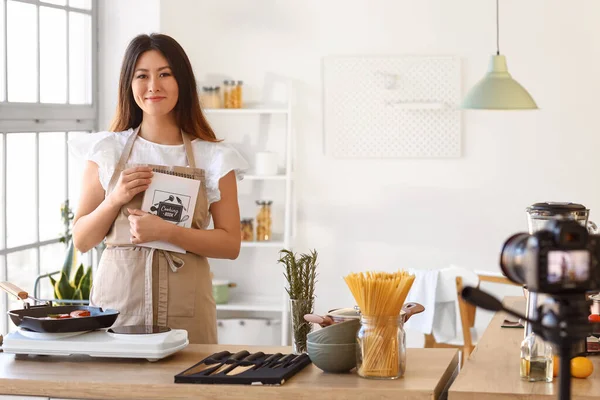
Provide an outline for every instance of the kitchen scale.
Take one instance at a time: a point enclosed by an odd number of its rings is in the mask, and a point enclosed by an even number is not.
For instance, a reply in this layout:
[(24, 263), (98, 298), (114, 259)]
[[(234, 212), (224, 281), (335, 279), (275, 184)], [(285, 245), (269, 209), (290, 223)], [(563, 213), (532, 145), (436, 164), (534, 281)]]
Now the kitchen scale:
[(34, 332), (25, 328), (20, 328), (15, 332), (11, 332), (3, 338), (2, 349), (4, 353), (23, 355), (56, 355), (60, 356), (81, 355), (87, 355), (93, 357), (132, 358), (141, 358), (153, 362), (171, 355), (185, 348), (189, 343), (187, 331), (179, 329), (171, 329), (166, 327), (124, 326), (109, 329), (84, 332), (47, 333)]

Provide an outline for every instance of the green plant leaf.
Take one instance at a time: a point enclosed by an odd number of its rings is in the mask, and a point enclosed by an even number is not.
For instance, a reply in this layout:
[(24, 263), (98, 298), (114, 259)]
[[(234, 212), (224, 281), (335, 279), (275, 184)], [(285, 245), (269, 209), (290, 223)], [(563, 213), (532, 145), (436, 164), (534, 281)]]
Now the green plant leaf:
[(92, 268), (90, 267), (89, 266), (82, 278), (77, 289), (81, 294), (81, 300), (89, 300), (91, 287), (92, 283)]
[(75, 275), (72, 282), (72, 286), (77, 287), (79, 287), (79, 284), (81, 279), (84, 275), (84, 268), (83, 264), (80, 264), (76, 271)]
[(60, 279), (56, 282), (55, 289), (56, 295), (58, 299), (72, 299), (75, 289), (71, 284), (68, 279), (65, 273), (61, 272)]
[(58, 294), (56, 287), (56, 285), (57, 281), (51, 276), (49, 276), (49, 279), (51, 283), (53, 290), (54, 298), (58, 298), (57, 294)]

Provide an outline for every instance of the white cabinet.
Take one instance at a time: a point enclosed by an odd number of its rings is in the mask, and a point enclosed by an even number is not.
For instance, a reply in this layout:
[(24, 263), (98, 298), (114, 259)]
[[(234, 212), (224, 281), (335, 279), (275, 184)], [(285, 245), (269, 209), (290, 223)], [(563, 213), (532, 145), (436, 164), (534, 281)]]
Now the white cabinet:
[[(277, 218), (273, 215), (273, 237), (268, 241), (243, 241), (239, 259), (234, 261), (211, 260), (211, 269), (217, 279), (225, 279), (238, 283), (237, 288), (231, 289), (231, 300), (226, 304), (217, 305), (218, 319), (233, 318), (261, 318), (278, 321), (280, 340), (268, 344), (275, 345), (289, 345), (289, 314), (283, 276), (283, 266), (274, 267), (279, 257), (279, 250), (284, 249), (292, 250), (295, 225), (295, 214), (293, 158), (292, 108), (290, 104), (291, 92), (291, 84), (286, 82), (287, 103), (249, 103), (241, 109), (203, 109), (205, 115), (219, 138), (225, 138), (225, 143), (230, 143), (244, 155), (251, 167), (238, 187), (241, 218), (254, 217), (254, 232), (256, 240), (256, 216), (258, 205), (253, 207), (255, 200), (265, 200), (277, 195), (277, 202), (272, 203), (278, 213)], [(254, 171), (255, 153), (269, 150), (278, 154), (278, 172), (274, 175), (257, 175)], [(233, 331), (229, 330), (223, 340), (234, 341)], [(243, 340), (244, 334), (240, 330), (237, 337)], [(234, 136), (236, 140), (229, 140), (229, 133)], [(266, 336), (271, 335), (273, 330), (269, 330)]]
[(217, 328), (219, 344), (262, 346), (269, 346), (280, 341), (281, 335), (281, 321), (272, 319), (252, 318), (230, 318), (217, 320)]

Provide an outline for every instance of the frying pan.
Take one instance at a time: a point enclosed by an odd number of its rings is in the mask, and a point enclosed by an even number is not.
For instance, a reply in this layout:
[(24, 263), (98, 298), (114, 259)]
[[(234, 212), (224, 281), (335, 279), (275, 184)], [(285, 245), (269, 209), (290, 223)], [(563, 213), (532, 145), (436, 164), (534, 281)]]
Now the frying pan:
[[(330, 310), (328, 314), (324, 316), (313, 314), (308, 314), (304, 315), (305, 321), (319, 324), (322, 328), (337, 323), (346, 321), (352, 319), (360, 319), (360, 311), (356, 305), (354, 308), (343, 308)], [(404, 304), (401, 310), (401, 314), (403, 317), (403, 322), (406, 322), (413, 315), (423, 312), (426, 309), (420, 303), (410, 302)]]
[[(40, 300), (28, 295), (28, 293), (11, 283), (7, 282), (0, 282), (0, 289), (4, 290), (11, 295), (15, 296), (24, 303), (24, 309), (7, 311), (14, 325), (37, 332), (44, 333), (53, 333), (76, 332), (88, 331), (110, 327), (116, 320), (119, 314), (119, 311), (111, 309), (104, 310), (100, 307), (72, 305), (62, 306), (52, 306), (50, 301), (40, 305), (31, 305), (24, 300), (29, 298), (40, 303)], [(66, 314), (77, 310), (86, 310), (91, 312), (89, 317), (54, 319), (44, 319), (50, 314)]]

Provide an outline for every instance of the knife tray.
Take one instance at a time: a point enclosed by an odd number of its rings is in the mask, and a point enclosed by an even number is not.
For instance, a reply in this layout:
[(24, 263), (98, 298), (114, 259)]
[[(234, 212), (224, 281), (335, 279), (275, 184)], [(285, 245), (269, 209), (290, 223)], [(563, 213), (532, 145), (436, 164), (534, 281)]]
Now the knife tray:
[[(275, 367), (269, 365), (261, 366), (262, 361), (272, 354), (266, 354), (262, 357), (250, 362), (244, 361), (227, 360), (226, 363), (232, 366), (259, 366), (256, 369), (252, 368), (236, 375), (227, 375), (228, 368), (217, 374), (210, 374), (219, 363), (214, 363), (213, 354), (196, 364), (175, 376), (175, 383), (216, 384), (235, 384), (258, 385), (279, 385), (283, 384), (291, 377), (311, 363), (310, 358), (305, 354), (289, 363)], [(212, 365), (210, 367), (194, 374), (186, 375), (186, 372), (200, 366), (201, 364)], [(284, 353), (280, 358), (287, 356)]]

